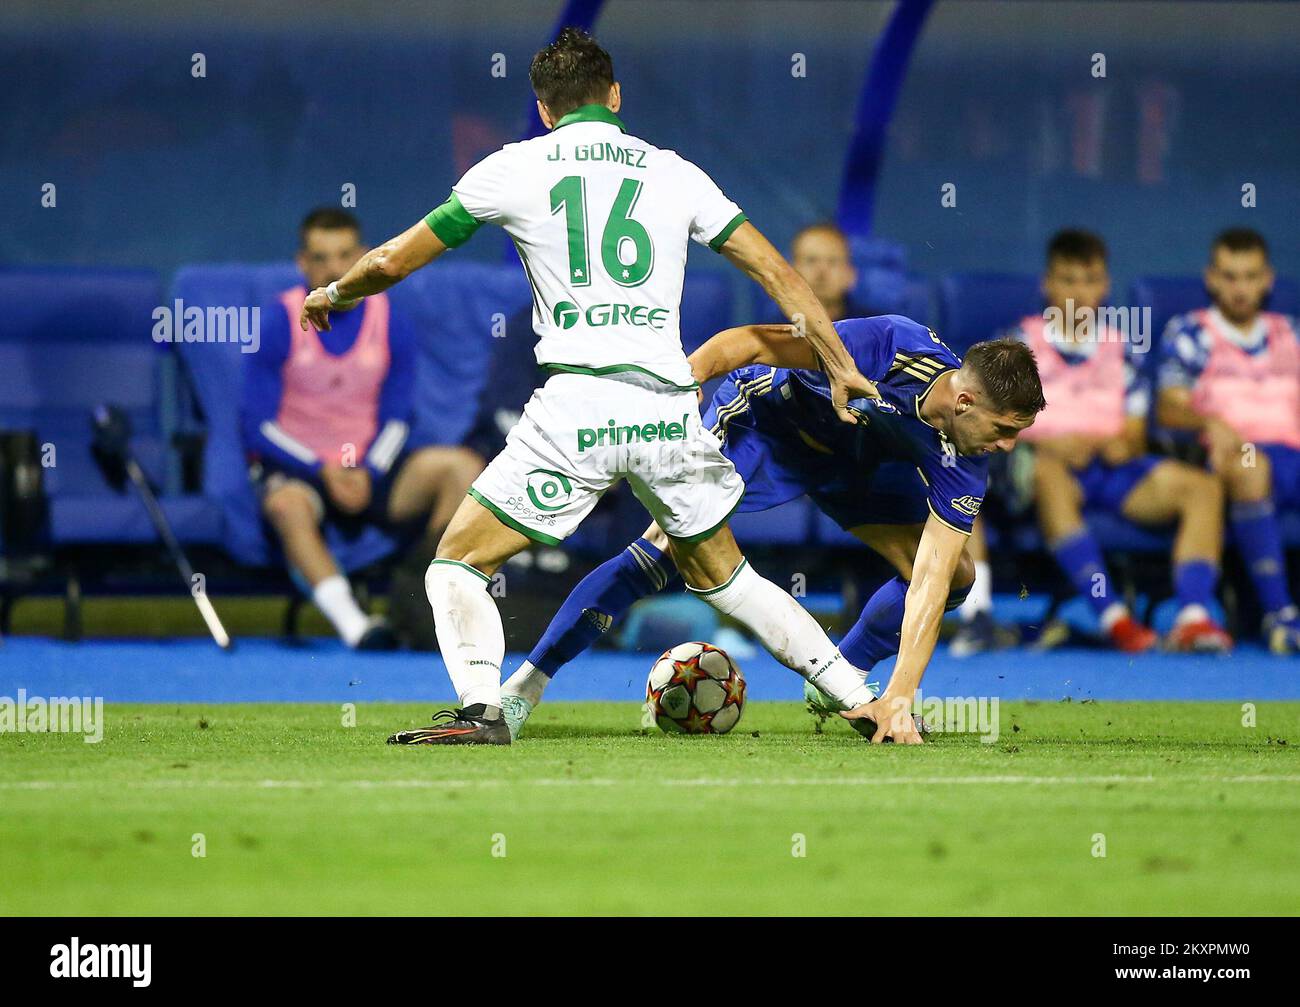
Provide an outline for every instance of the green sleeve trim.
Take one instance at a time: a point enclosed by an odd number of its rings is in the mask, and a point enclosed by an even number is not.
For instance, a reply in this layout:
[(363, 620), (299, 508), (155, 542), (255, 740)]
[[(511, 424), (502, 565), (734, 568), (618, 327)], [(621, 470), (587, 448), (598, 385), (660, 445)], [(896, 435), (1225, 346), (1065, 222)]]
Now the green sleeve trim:
[(468, 564), (461, 561), (445, 559), (439, 559), (432, 560), (432, 564), (441, 564), (457, 566), (479, 577), (487, 584), (491, 584), (491, 578), (482, 572)]
[(444, 203), (433, 210), (424, 218), (425, 222), (439, 239), (449, 248), (456, 248), (468, 241), (482, 224), (466, 211), (457, 195), (453, 192)]
[(709, 247), (716, 252), (720, 252), (722, 247), (734, 232), (738, 228), (749, 219), (744, 212), (739, 212), (709, 243)]
[(496, 518), (508, 527), (539, 543), (552, 546), (562, 545), (562, 539), (545, 534), (522, 524), (508, 515), (499, 507), (476, 490), (472, 488), (468, 492), (469, 496), (493, 513)]

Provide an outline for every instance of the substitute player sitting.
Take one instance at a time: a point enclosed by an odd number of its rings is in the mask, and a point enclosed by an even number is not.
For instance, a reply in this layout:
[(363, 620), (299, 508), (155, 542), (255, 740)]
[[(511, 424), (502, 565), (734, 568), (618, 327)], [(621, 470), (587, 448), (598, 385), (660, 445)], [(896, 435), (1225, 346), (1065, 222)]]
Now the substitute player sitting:
[[(1014, 334), (1035, 351), (1049, 407), (1023, 438), (1035, 448), (1034, 485), (1039, 521), (1050, 550), (1077, 591), (1089, 600), (1113, 646), (1128, 652), (1150, 650), (1158, 636), (1134, 617), (1114, 592), (1101, 549), (1083, 517), (1083, 507), (1105, 508), (1142, 525), (1178, 524), (1173, 547), (1174, 587), (1180, 609), (1165, 645), (1176, 651), (1228, 651), (1233, 641), (1209, 616), (1222, 548), (1222, 490), (1198, 468), (1147, 453), (1147, 419), (1152, 396), (1141, 374), (1140, 355), (1126, 333), (1102, 326), (1097, 314), (1110, 289), (1105, 243), (1089, 231), (1064, 230), (1050, 239), (1042, 289), (1049, 311), (1024, 318)], [(1083, 327), (1085, 317), (1098, 323)]]
[(694, 378), (680, 344), (680, 306), (688, 241), (709, 245), (757, 280), (789, 317), (806, 319), (807, 341), (827, 375), (838, 420), (853, 423), (847, 402), (876, 390), (858, 371), (806, 283), (700, 168), (627, 132), (618, 115), (622, 98), (609, 55), (581, 31), (568, 30), (534, 57), (530, 72), (540, 117), (551, 133), (503, 148), (472, 167), (428, 218), (366, 256), (338, 282), (310, 294), (302, 319), (327, 328), (329, 312), (351, 300), (383, 290), (472, 236), (483, 223), (499, 224), (512, 236), (532, 286), (538, 362), (552, 374), (530, 401), (502, 451), (475, 482), (443, 539), (426, 578), (439, 644), (462, 707), (436, 715), (433, 726), (396, 733), (389, 741), (398, 744), (510, 744), (510, 734), (501, 716), (500, 667), (505, 648), (501, 615), (486, 588), (498, 567), (533, 541), (556, 544), (575, 530), (603, 492), (625, 478), (666, 533), (688, 588), (750, 629), (776, 657), (844, 705), (863, 703), (871, 693), (809, 614), (776, 585), (760, 577), (743, 559), (726, 524), (744, 485), (714, 436), (700, 424)]
[(1275, 506), (1300, 507), (1300, 352), (1294, 319), (1262, 309), (1275, 281), (1266, 243), (1260, 235), (1248, 229), (1231, 229), (1216, 237), (1204, 278), (1213, 306), (1172, 319), (1163, 334), (1157, 418), (1164, 427), (1198, 433), (1210, 468), (1225, 485), (1235, 544), (1246, 564), (1264, 613), (1263, 628), (1270, 650), (1279, 655), (1300, 652), (1300, 613), (1288, 588), (1284, 550)]
[[(689, 358), (698, 382), (727, 373), (704, 417), (746, 483), (740, 512), (763, 511), (807, 494), (822, 511), (889, 561), (899, 574), (875, 592), (838, 650), (863, 676), (880, 660), (899, 653), (894, 673), (878, 704), (867, 706), (854, 722), (870, 737), (882, 738), (881, 711), (911, 708), (917, 685), (934, 649), (943, 612), (962, 603), (975, 575), (964, 547), (984, 495), (989, 453), (1009, 450), (1045, 404), (1032, 353), (1021, 343), (1006, 341), (977, 343), (961, 361), (926, 327), (901, 315), (839, 321), (834, 327), (860, 370), (874, 381), (881, 397), (862, 402), (863, 422), (855, 428), (842, 425), (831, 408), (827, 384), (808, 343), (783, 326), (750, 326), (722, 331)], [(505, 710), (510, 729), (517, 734), (558, 668), (589, 646), (637, 601), (666, 588), (676, 577), (664, 531), (653, 523), (642, 537), (587, 576), (572, 592), (528, 659), (503, 687)], [(808, 685), (804, 695), (819, 713), (837, 708)]]
[(417, 346), (411, 323), (382, 296), (338, 313), (328, 331), (298, 325), (308, 289), (323, 286), (343, 275), (365, 251), (357, 218), (341, 209), (325, 208), (310, 212), (302, 222), (297, 263), (307, 284), (290, 288), (263, 309), (260, 351), (245, 356), (240, 425), (262, 511), (280, 540), (290, 567), (348, 647), (384, 650), (395, 643), (385, 622), (362, 611), (322, 536), (321, 525), (326, 518), (348, 525), (375, 523), (386, 526), (423, 522), (424, 541), (414, 546), (431, 554), (454, 509), (484, 462), (464, 448), (430, 446), (407, 450)]
[(1172, 650), (1222, 652), (1231, 648), (1231, 639), (1210, 617), (1222, 544), (1222, 492), (1216, 481), (1192, 466), (1146, 453), (1146, 425), (1151, 399), (1136, 349), (1126, 333), (1097, 324), (1081, 327), (1089, 311), (1093, 320), (1109, 291), (1106, 249), (1100, 238), (1085, 231), (1063, 230), (1050, 240), (1042, 289), (1049, 311), (1023, 319), (1014, 335), (1035, 351), (1048, 407), (1024, 438), (1035, 450), (1034, 482), (1038, 515), (1045, 540), (1070, 582), (1093, 605), (1103, 630), (1117, 648), (1127, 652), (1143, 652), (1158, 643), (1156, 633), (1139, 623), (1115, 594), (1099, 545), (1083, 518), (1084, 507), (1104, 508), (1142, 525), (1178, 524), (1173, 548), (1174, 582), (1179, 610), (1166, 644)]

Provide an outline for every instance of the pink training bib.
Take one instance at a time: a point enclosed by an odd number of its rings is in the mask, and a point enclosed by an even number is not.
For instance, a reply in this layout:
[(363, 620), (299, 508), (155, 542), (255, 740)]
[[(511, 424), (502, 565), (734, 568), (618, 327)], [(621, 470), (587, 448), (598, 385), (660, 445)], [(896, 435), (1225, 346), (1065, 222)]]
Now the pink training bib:
[(1069, 364), (1046, 337), (1044, 319), (1040, 316), (1029, 316), (1022, 320), (1021, 327), (1036, 358), (1047, 406), (1020, 436), (1029, 442), (1070, 435), (1113, 437), (1122, 433), (1125, 417), (1125, 396), (1124, 349), (1118, 333), (1104, 330), (1091, 357), (1077, 364)]
[(306, 445), (326, 463), (343, 464), (346, 447), (351, 465), (361, 464), (377, 432), (378, 400), (390, 367), (389, 332), (390, 303), (384, 293), (367, 297), (359, 310), (364, 312), (358, 334), (348, 352), (337, 356), (326, 351), (315, 328), (301, 329), (298, 322), (308, 292), (302, 285), (283, 292), (280, 298), (290, 319), (291, 348), (282, 370), (283, 392), (276, 423), (292, 437)]
[(1230, 339), (1206, 309), (1195, 314), (1199, 324), (1210, 332), (1213, 342), (1208, 362), (1193, 390), (1192, 405), (1199, 413), (1223, 419), (1244, 441), (1265, 444), (1281, 444), (1300, 450), (1300, 349), (1296, 335), (1284, 316), (1271, 312), (1262, 313), (1267, 333), (1267, 347), (1259, 354), (1249, 354)]

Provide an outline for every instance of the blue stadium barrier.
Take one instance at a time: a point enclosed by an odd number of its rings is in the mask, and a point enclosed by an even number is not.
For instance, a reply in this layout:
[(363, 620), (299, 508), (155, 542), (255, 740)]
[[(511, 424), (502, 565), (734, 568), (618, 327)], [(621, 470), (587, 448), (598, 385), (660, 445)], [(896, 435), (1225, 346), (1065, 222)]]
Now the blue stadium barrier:
[[(34, 429), (41, 443), (54, 446), (53, 464), (43, 470), (50, 503), (50, 535), (53, 545), (104, 543), (141, 544), (157, 540), (145, 509), (133, 489), (119, 494), (107, 486), (92, 457), (91, 412), (97, 404), (118, 404), (129, 418), (134, 432), (132, 445), (145, 471), (162, 487), (168, 484), (169, 431), (164, 422), (163, 393), (167, 356), (152, 339), (155, 309), (162, 304), (162, 281), (154, 271), (56, 266), (0, 270), (0, 295), (6, 302), (7, 322), (0, 334), (0, 428)], [(219, 514), (201, 498), (164, 494), (161, 503), (182, 542), (218, 542), (221, 532)]]

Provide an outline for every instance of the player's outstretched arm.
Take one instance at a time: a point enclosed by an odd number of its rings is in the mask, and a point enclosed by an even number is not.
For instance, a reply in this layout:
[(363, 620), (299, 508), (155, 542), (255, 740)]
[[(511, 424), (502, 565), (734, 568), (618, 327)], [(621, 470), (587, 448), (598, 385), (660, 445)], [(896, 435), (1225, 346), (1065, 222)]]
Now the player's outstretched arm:
[(778, 367), (802, 369), (818, 369), (818, 363), (808, 340), (797, 336), (795, 328), (789, 325), (746, 325), (724, 330), (716, 334), (688, 357), (696, 381), (702, 383), (750, 364), (761, 364)]
[(831, 319), (806, 282), (767, 239), (748, 221), (736, 229), (722, 246), (721, 251), (730, 261), (761, 285), (798, 329), (802, 329), (831, 385), (832, 403), (838, 415), (846, 422), (856, 422), (856, 418), (847, 408), (848, 400), (860, 397), (879, 397), (874, 384), (861, 374), (834, 329)]
[(319, 330), (330, 330), (329, 313), (335, 307), (387, 289), (440, 256), (448, 248), (423, 220), (407, 230), (365, 253), (340, 280), (333, 284), (333, 295), (324, 287), (311, 291), (306, 300), (300, 318), (300, 326), (305, 330), (309, 323)]
[(913, 576), (906, 595), (899, 654), (893, 672), (884, 692), (878, 699), (840, 714), (847, 719), (870, 718), (879, 726), (872, 742), (881, 743), (888, 737), (899, 743), (920, 744), (921, 739), (911, 714), (917, 689), (935, 648), (952, 580), (967, 539), (966, 535), (940, 521), (932, 515), (927, 521), (921, 537), (913, 567)]

